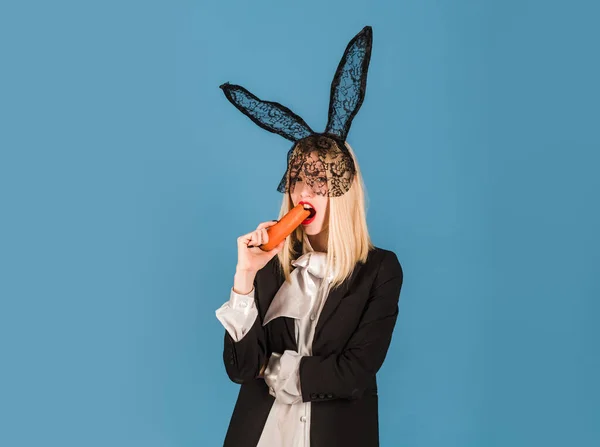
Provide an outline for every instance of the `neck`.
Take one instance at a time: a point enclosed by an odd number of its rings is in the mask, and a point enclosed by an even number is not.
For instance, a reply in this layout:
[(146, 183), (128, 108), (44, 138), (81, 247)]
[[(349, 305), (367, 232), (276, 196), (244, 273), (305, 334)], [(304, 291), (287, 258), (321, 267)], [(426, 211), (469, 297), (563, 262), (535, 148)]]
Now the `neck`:
[(325, 230), (315, 235), (307, 235), (307, 237), (313, 250), (317, 252), (327, 252), (328, 238), (328, 232), (329, 231)]

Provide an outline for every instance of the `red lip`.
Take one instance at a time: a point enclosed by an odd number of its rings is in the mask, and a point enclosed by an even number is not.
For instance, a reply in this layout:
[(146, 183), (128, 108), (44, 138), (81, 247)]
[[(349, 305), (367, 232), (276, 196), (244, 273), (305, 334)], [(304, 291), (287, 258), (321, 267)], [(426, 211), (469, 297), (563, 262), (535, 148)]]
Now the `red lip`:
[(302, 222), (302, 225), (307, 225), (311, 223), (314, 219), (317, 213), (316, 209), (315, 209), (314, 205), (309, 202), (305, 201), (300, 201), (299, 204), (307, 204), (311, 206), (314, 213)]

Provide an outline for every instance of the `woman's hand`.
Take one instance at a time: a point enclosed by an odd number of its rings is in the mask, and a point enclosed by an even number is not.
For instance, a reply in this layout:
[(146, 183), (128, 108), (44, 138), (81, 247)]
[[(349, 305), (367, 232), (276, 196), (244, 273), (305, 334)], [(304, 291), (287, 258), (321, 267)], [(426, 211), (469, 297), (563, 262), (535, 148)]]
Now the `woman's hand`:
[[(275, 255), (281, 251), (285, 243), (285, 239), (278, 245), (270, 251), (264, 251), (257, 246), (268, 242), (268, 237), (267, 228), (274, 225), (276, 221), (263, 222), (259, 224), (256, 230), (237, 238), (238, 252), (238, 263), (236, 269), (238, 271), (257, 272), (263, 268)], [(254, 247), (249, 249), (249, 245)]]

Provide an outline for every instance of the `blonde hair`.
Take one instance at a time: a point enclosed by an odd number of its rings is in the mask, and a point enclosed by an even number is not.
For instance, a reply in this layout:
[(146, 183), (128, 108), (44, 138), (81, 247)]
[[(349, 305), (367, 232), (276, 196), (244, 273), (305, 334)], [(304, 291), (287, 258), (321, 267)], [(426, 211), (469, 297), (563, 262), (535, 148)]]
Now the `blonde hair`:
[[(366, 198), (366, 190), (355, 155), (349, 144), (345, 144), (355, 164), (355, 173), (349, 190), (344, 194), (338, 197), (329, 197), (329, 232), (327, 246), (327, 272), (335, 271), (331, 285), (331, 289), (343, 283), (352, 273), (357, 262), (366, 262), (368, 254), (374, 247), (367, 228), (366, 215), (368, 204)], [(292, 268), (291, 262), (309, 251), (310, 244), (307, 236), (299, 226), (286, 238), (283, 249), (277, 254), (281, 270), (285, 276), (285, 281), (289, 281)], [(293, 203), (289, 192), (284, 195), (280, 210), (279, 219), (293, 208)], [(302, 245), (302, 253), (296, 252), (295, 245), (299, 241)]]

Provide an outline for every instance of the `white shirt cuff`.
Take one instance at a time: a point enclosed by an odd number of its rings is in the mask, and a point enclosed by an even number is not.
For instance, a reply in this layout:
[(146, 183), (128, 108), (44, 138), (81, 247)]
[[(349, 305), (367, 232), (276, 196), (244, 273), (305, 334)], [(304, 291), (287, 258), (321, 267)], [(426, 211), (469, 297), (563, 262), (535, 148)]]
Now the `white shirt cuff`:
[(244, 295), (236, 293), (232, 287), (230, 293), (230, 297), (229, 301), (223, 304), (220, 308), (216, 310), (216, 317), (222, 324), (235, 342), (240, 341), (252, 327), (258, 314), (254, 299), (254, 287), (249, 294)]
[(291, 350), (285, 350), (283, 354), (276, 353), (272, 353), (267, 366), (265, 370), (264, 377), (266, 383), (269, 387), (269, 393), (279, 402), (285, 404), (292, 404), (301, 402), (302, 398), (300, 386), (299, 370), (299, 366), (302, 356), (296, 352)]

